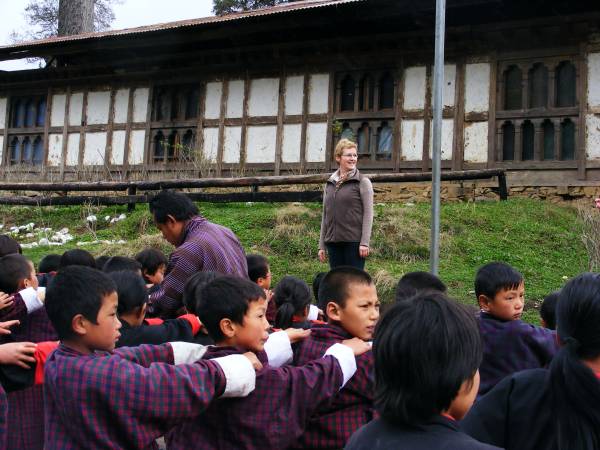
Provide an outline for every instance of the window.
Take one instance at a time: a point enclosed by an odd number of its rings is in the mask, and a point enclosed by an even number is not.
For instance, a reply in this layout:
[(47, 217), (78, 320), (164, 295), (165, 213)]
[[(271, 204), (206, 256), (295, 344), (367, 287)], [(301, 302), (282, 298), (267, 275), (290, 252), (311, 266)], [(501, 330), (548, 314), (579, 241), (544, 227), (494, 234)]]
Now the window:
[(579, 119), (577, 92), (578, 74), (572, 58), (563, 57), (559, 57), (518, 61), (499, 62), (498, 108), (496, 112), (497, 154), (498, 160), (514, 162), (545, 161), (571, 161), (577, 159), (577, 147), (576, 124)]
[(394, 135), (393, 131), (395, 114), (394, 108), (396, 95), (394, 74), (391, 70), (372, 70), (368, 71), (357, 71), (341, 73), (336, 76), (335, 120), (338, 124), (337, 131), (333, 137), (333, 146), (340, 139), (344, 138), (352, 140), (357, 143), (359, 158), (363, 161), (391, 161), (394, 147)]
[(46, 122), (46, 115), (47, 103), (46, 96), (42, 95), (31, 95), (29, 96), (16, 96), (11, 98), (10, 102), (9, 119), (7, 163), (11, 165), (31, 165), (38, 166), (43, 164), (44, 160), (43, 135)]
[(152, 107), (152, 135), (150, 157), (150, 161), (156, 164), (167, 163), (181, 163), (186, 161), (194, 155), (195, 139), (195, 129), (199, 113), (200, 97), (200, 89), (198, 85), (192, 84), (184, 84), (180, 85), (172, 85), (158, 86), (154, 88)]

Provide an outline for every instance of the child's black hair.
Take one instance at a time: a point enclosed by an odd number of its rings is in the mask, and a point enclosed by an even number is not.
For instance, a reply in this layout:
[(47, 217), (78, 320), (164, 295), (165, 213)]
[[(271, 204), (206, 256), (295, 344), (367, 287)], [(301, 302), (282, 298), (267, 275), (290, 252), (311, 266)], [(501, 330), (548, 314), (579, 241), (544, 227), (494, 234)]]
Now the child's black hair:
[(96, 268), (96, 262), (94, 258), (90, 253), (85, 250), (81, 249), (72, 249), (64, 252), (61, 257), (60, 262), (60, 269), (70, 266), (75, 265), (82, 266), (86, 266), (92, 268)]
[(38, 265), (38, 272), (46, 274), (48, 273), (57, 271), (60, 267), (60, 263), (61, 255), (57, 254), (48, 254), (41, 259)]
[(508, 264), (500, 262), (492, 262), (480, 267), (475, 278), (475, 295), (478, 300), (480, 295), (484, 295), (491, 300), (495, 299), (496, 294), (503, 290), (510, 290), (517, 289), (523, 282), (523, 278), (522, 274)]
[(395, 300), (400, 301), (411, 297), (424, 290), (434, 290), (442, 293), (446, 293), (447, 289), (446, 285), (436, 276), (428, 272), (420, 271), (405, 273), (400, 279), (396, 287), (395, 294)]
[(277, 285), (274, 291), (273, 298), (269, 301), (275, 301), (277, 307), (277, 311), (274, 323), (274, 328), (285, 329), (291, 327), (294, 314), (302, 314), (306, 308), (311, 302), (311, 292), (307, 283), (300, 279), (292, 276), (284, 276)]
[(250, 254), (246, 256), (248, 271), (248, 275), (250, 280), (256, 283), (259, 278), (266, 278), (268, 274), (269, 270), (269, 264), (267, 258), (262, 255), (258, 254)]
[(369, 285), (373, 284), (373, 280), (366, 271), (350, 266), (339, 266), (329, 271), (322, 279), (319, 287), (318, 302), (318, 306), (322, 311), (326, 311), (328, 302), (336, 302), (341, 308), (345, 307), (346, 301), (350, 296), (350, 286), (353, 284), (362, 284)]
[(93, 323), (97, 323), (97, 317), (104, 298), (117, 290), (113, 281), (105, 274), (98, 270), (86, 266), (74, 265), (60, 270), (56, 275), (47, 290), (45, 300), (45, 309), (52, 324), (61, 340), (68, 339), (74, 336), (72, 325), (72, 320), (78, 313)]
[(190, 219), (194, 216), (199, 214), (198, 208), (185, 194), (170, 190), (163, 190), (150, 199), (149, 204), (150, 211), (156, 223), (163, 224), (167, 222), (167, 216), (171, 216), (177, 221), (184, 221)]
[(183, 297), (183, 303), (189, 313), (199, 315), (198, 309), (202, 296), (202, 291), (210, 282), (223, 275), (219, 273), (211, 271), (202, 271), (196, 273), (189, 278), (184, 286)]
[(113, 256), (107, 260), (101, 270), (106, 273), (122, 271), (129, 271), (141, 274), (141, 265), (139, 262), (132, 258), (121, 256)]
[(22, 255), (18, 254), (9, 254), (0, 258), (0, 291), (9, 294), (17, 292), (19, 288), (20, 281), (30, 278), (32, 269), (31, 268), (30, 261)]
[(103, 255), (96, 258), (95, 257), (96, 266), (99, 270), (103, 270), (101, 269), (103, 268), (105, 263), (112, 257), (108, 255)]
[(556, 308), (560, 293), (560, 291), (556, 291), (547, 295), (543, 300), (542, 304), (540, 308), (540, 317), (545, 321), (545, 326), (549, 329), (556, 330)]
[[(168, 262), (166, 257), (163, 252), (158, 249), (154, 248), (146, 248), (137, 254), (135, 258), (141, 265), (143, 274), (145, 270), (146, 274), (151, 276), (154, 275), (161, 266), (166, 266)], [(146, 277), (144, 274), (144, 278), (148, 281)]]
[(201, 295), (197, 307), (197, 313), (208, 332), (210, 337), (217, 343), (223, 340), (225, 336), (221, 333), (220, 324), (221, 320), (228, 318), (233, 322), (238, 324), (242, 324), (250, 302), (261, 298), (265, 299), (265, 292), (256, 284), (248, 280), (231, 276), (220, 276), (211, 282), (202, 289)]
[(386, 313), (376, 327), (373, 346), (375, 381), (375, 406), (383, 418), (392, 423), (400, 425), (416, 425), (424, 423), (448, 409), (460, 390), (462, 384), (474, 376), (482, 359), (482, 344), (475, 316), (466, 307), (436, 291), (424, 291), (404, 301), (397, 302)]
[(11, 237), (7, 235), (0, 235), (0, 257), (2, 257), (11, 254), (22, 254), (22, 249), (20, 244), (16, 240)]
[(591, 368), (583, 362), (600, 357), (600, 282), (600, 275), (596, 273), (584, 273), (570, 280), (561, 290), (556, 308), (557, 328), (558, 338), (563, 345), (550, 364), (550, 377), (553, 406), (557, 427), (557, 448), (562, 450), (595, 449), (600, 447), (600, 382)]
[(145, 283), (142, 277), (133, 271), (126, 270), (124, 271), (117, 271), (108, 273), (108, 276), (112, 279), (115, 284), (118, 296), (118, 313), (121, 314), (128, 313), (143, 306), (148, 301), (148, 295)]
[(312, 287), (313, 295), (316, 303), (317, 302), (318, 304), (318, 299), (319, 289), (321, 282), (323, 278), (327, 273), (328, 272), (318, 272), (313, 279), (312, 283)]

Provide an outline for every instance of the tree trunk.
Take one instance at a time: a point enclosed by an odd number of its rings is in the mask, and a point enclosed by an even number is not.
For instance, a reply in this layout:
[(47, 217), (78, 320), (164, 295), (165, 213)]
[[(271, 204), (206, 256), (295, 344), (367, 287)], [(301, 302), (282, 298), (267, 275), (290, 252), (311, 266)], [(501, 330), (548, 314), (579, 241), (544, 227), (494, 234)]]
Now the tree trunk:
[(80, 34), (94, 31), (94, 0), (59, 0), (58, 25), (58, 35), (60, 36)]

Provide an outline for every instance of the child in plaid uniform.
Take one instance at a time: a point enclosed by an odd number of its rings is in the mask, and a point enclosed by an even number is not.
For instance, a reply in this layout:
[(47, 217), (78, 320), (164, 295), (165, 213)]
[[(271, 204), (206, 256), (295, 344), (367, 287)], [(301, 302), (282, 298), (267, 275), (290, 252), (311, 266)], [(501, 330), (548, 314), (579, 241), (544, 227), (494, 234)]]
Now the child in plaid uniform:
[[(297, 346), (293, 364), (302, 366), (319, 357), (330, 345), (355, 337), (368, 341), (372, 339), (374, 329), (379, 317), (379, 302), (375, 286), (371, 278), (365, 271), (352, 267), (341, 266), (332, 270), (324, 276), (319, 287), (319, 307), (326, 312), (328, 324), (311, 326), (311, 335)], [(311, 418), (305, 432), (296, 444), (300, 448), (336, 449), (344, 446), (350, 435), (373, 418), (373, 353), (369, 351), (357, 358), (357, 373), (331, 401), (323, 404)]]
[(237, 355), (189, 364), (199, 359), (205, 348), (199, 345), (177, 342), (156, 346), (145, 345), (113, 351), (119, 335), (120, 323), (116, 315), (118, 300), (114, 283), (106, 275), (95, 269), (73, 266), (61, 270), (56, 276), (46, 295), (46, 310), (61, 339), (59, 347), (47, 360), (45, 372), (45, 449), (114, 448), (156, 448), (155, 440), (179, 422), (202, 413), (214, 398), (221, 396), (247, 395), (254, 388), (255, 374), (251, 359), (259, 366), (254, 355), (245, 356)]
[(548, 364), (558, 349), (555, 332), (547, 329), (529, 324), (521, 320), (524, 304), (524, 280), (519, 272), (505, 263), (494, 262), (482, 266), (477, 272), (475, 282), (475, 293), (480, 307), (479, 324), (484, 345), (483, 360), (480, 368), (481, 380), (479, 395), (483, 395), (505, 377), (519, 371), (543, 367)]
[(266, 366), (257, 373), (256, 390), (245, 399), (231, 399), (215, 401), (202, 417), (189, 421), (173, 430), (167, 437), (168, 447), (172, 449), (271, 449), (287, 449), (302, 433), (309, 417), (321, 405), (329, 401), (356, 371), (355, 356), (368, 349), (367, 343), (356, 340), (330, 346), (319, 355), (319, 359), (301, 367), (289, 367), (274, 368), (267, 365), (263, 350), (268, 337), (269, 324), (266, 319), (267, 302), (264, 290), (252, 282), (229, 276), (216, 278), (201, 291), (197, 312), (217, 345), (208, 349), (203, 358), (254, 351)]

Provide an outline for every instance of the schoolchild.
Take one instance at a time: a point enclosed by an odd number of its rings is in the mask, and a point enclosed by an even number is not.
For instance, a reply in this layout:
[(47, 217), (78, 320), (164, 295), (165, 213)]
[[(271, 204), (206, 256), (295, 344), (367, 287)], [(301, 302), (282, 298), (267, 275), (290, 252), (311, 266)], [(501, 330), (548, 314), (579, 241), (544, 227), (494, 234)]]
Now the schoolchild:
[(265, 256), (258, 254), (248, 254), (246, 257), (248, 268), (248, 276), (251, 281), (255, 283), (265, 291), (266, 298), (268, 303), (266, 317), (269, 323), (273, 324), (275, 319), (277, 307), (273, 299), (273, 293), (271, 289), (272, 276), (270, 266), (268, 260)]
[(66, 267), (73, 265), (78, 265), (85, 266), (93, 268), (97, 268), (96, 261), (92, 255), (88, 251), (81, 249), (72, 249), (64, 252), (61, 256), (59, 270)]
[(279, 329), (295, 328), (310, 329), (314, 323), (325, 323), (319, 321), (309, 320), (308, 317), (311, 304), (311, 292), (309, 286), (301, 279), (291, 276), (285, 276), (277, 284), (274, 291), (272, 300), (276, 304), (277, 310), (274, 322), (274, 328)]
[(122, 271), (129, 271), (133, 272), (142, 276), (142, 267), (140, 263), (135, 259), (123, 256), (112, 256), (106, 261), (102, 267), (97, 267), (105, 273), (117, 272)]
[(38, 274), (37, 272), (38, 283), (40, 287), (47, 287), (49, 283), (55, 274), (59, 267), (61, 255), (57, 254), (48, 254), (41, 259), (38, 266)]
[(552, 330), (556, 330), (556, 307), (558, 300), (560, 292), (558, 290), (547, 295), (543, 300), (542, 304), (540, 308), (540, 312), (541, 326), (548, 329)]
[(447, 289), (446, 285), (436, 276), (428, 272), (420, 271), (405, 273), (400, 279), (395, 290), (395, 300), (400, 301), (411, 297), (425, 290), (434, 290), (442, 293), (446, 293)]
[(136, 254), (135, 259), (142, 265), (142, 274), (149, 290), (149, 294), (155, 292), (163, 281), (168, 261), (163, 252), (155, 248), (147, 248)]

